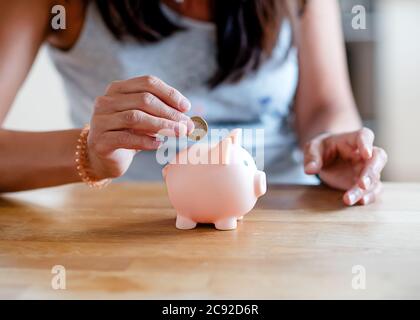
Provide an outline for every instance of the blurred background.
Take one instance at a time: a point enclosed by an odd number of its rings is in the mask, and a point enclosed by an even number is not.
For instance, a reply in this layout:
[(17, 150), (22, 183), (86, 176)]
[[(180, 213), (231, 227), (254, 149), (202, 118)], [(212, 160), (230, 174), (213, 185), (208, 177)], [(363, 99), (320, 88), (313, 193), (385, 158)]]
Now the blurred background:
[[(345, 36), (351, 80), (356, 100), (366, 126), (372, 128), (377, 136), (377, 144), (385, 148), (389, 155), (389, 162), (384, 173), (384, 180), (393, 181), (420, 181), (420, 42), (419, 38), (420, 22), (420, 0), (341, 0), (343, 31)], [(5, 127), (26, 130), (48, 130), (70, 128), (71, 124), (69, 120), (61, 81), (43, 48), (38, 56), (37, 61), (6, 120)], [(366, 29), (355, 30), (352, 26), (352, 21), (355, 16), (351, 9), (360, 4), (366, 9)]]

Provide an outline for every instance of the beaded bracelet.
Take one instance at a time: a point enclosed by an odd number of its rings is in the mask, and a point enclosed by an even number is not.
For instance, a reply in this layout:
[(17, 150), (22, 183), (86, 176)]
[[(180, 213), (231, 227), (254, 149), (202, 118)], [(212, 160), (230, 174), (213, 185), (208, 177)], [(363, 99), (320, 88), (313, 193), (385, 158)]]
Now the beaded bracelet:
[(77, 141), (75, 156), (76, 167), (78, 174), (83, 182), (92, 188), (102, 188), (108, 185), (112, 180), (110, 179), (96, 180), (92, 177), (93, 175), (89, 166), (89, 162), (87, 150), (87, 139), (90, 129), (89, 125), (85, 125), (85, 127), (83, 128)]

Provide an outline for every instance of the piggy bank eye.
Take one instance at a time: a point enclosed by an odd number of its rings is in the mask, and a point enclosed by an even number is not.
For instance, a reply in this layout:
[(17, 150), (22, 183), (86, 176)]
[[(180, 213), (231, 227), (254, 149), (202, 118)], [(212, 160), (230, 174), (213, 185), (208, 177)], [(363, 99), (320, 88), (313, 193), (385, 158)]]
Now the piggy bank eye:
[(245, 166), (248, 166), (248, 163), (245, 159), (244, 162)]

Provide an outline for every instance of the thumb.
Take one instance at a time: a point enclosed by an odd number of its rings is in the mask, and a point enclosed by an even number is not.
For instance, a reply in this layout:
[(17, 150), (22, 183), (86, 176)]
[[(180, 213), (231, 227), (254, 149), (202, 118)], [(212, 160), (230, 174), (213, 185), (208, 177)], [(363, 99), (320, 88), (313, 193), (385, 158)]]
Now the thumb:
[(306, 144), (304, 150), (304, 167), (305, 173), (310, 175), (317, 174), (320, 172), (323, 165), (322, 157), (323, 151), (323, 139), (319, 138), (315, 138)]

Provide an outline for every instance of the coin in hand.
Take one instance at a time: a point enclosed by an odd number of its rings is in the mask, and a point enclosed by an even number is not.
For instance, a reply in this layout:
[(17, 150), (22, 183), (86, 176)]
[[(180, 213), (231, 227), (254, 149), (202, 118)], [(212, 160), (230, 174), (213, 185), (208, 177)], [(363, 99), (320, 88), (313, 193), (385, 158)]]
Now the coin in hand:
[(200, 140), (206, 136), (208, 131), (208, 125), (206, 121), (202, 118), (198, 116), (194, 116), (190, 118), (193, 122), (195, 126), (194, 130), (188, 135), (188, 138), (194, 141), (198, 141)]

